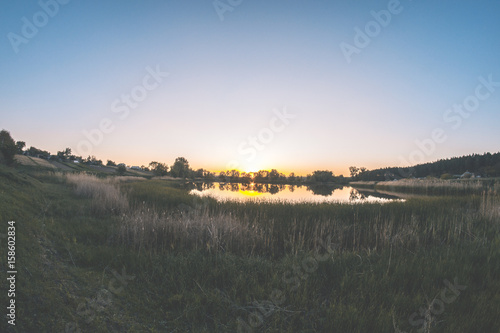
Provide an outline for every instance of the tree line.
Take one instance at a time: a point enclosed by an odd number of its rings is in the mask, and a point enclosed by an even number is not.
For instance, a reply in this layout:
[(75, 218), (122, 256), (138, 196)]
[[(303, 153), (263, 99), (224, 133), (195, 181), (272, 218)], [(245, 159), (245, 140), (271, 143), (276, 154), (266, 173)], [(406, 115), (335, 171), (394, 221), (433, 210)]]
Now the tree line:
[[(178, 157), (171, 166), (161, 162), (153, 161), (146, 166), (136, 167), (141, 170), (150, 172), (157, 176), (170, 176), (175, 178), (200, 179), (211, 181), (242, 183), (259, 183), (282, 184), (309, 183), (329, 183), (346, 184), (349, 180), (370, 181), (379, 181), (417, 177), (440, 177), (445, 179), (457, 177), (467, 171), (471, 173), (485, 177), (500, 177), (500, 153), (494, 153), (476, 154), (439, 160), (435, 162), (421, 164), (407, 168), (391, 167), (369, 170), (363, 167), (359, 168), (355, 166), (349, 167), (350, 177), (345, 178), (343, 175), (337, 176), (330, 170), (317, 170), (305, 177), (298, 176), (293, 172), (288, 175), (282, 173), (275, 169), (269, 170), (260, 170), (256, 172), (243, 172), (234, 169), (215, 173), (202, 168), (193, 170), (185, 157)], [(54, 155), (49, 152), (32, 146), (27, 149), (24, 141), (15, 141), (7, 130), (2, 130), (0, 134), (0, 162), (9, 165), (13, 164), (15, 154), (21, 154), (62, 162), (74, 161), (95, 166), (104, 166), (103, 161), (91, 155), (86, 158), (73, 155), (70, 148), (65, 148)], [(122, 163), (118, 164), (111, 160), (107, 160), (106, 166), (115, 167), (118, 174), (124, 174), (128, 168)]]
[(467, 172), (483, 177), (500, 177), (500, 152), (492, 154), (490, 153), (468, 155), (439, 160), (406, 168), (396, 167), (392, 167), (369, 170), (362, 168), (351, 167), (351, 176), (353, 180), (368, 181), (380, 181), (407, 178), (435, 177), (445, 179), (456, 178)]

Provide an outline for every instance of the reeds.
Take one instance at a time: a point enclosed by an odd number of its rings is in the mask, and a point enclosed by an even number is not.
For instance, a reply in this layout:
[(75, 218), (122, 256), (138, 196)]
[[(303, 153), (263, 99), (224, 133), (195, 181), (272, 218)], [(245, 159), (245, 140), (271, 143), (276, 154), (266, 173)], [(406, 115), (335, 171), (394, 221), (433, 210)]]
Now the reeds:
[(180, 214), (171, 214), (164, 212), (160, 213), (144, 207), (144, 209), (136, 210), (128, 214), (123, 215), (119, 235), (120, 242), (128, 246), (135, 247), (140, 252), (144, 250), (154, 253), (181, 250), (202, 250), (212, 253), (229, 251), (233, 253), (246, 254), (252, 254), (255, 250), (263, 247), (265, 239), (257, 226), (246, 221), (237, 218), (230, 214), (223, 214), (211, 215), (206, 211), (198, 210)]
[(68, 173), (66, 177), (67, 182), (74, 185), (76, 194), (84, 197), (91, 198), (91, 211), (96, 214), (112, 213), (117, 214), (124, 213), (128, 208), (128, 201), (125, 195), (121, 193), (119, 188), (111, 178), (107, 179), (98, 178), (96, 176), (83, 173), (74, 174)]
[(472, 194), (479, 194), (489, 189), (489, 185), (480, 180), (445, 180), (429, 178), (430, 179), (403, 179), (395, 181), (388, 181), (378, 182), (375, 186), (375, 188), (382, 189), (388, 189), (413, 193), (428, 194), (453, 195)]
[[(146, 181), (129, 188), (132, 197), (141, 201), (132, 201), (129, 205), (135, 209), (123, 218), (119, 239), (125, 244), (134, 246), (139, 249), (156, 252), (190, 250), (202, 250), (264, 255), (276, 257), (319, 249), (326, 239), (330, 239), (338, 251), (384, 250), (393, 247), (401, 247), (409, 250), (445, 244), (449, 245), (488, 238), (483, 235), (494, 234), (499, 226), (499, 199), (493, 192), (467, 196), (414, 198), (404, 202), (359, 204), (263, 202), (218, 202), (209, 200), (195, 210), (196, 205), (188, 205), (182, 191), (153, 183), (150, 192)], [(137, 196), (135, 189), (148, 196)], [(156, 198), (148, 200), (153, 192)], [(172, 202), (177, 202), (179, 206), (173, 206)], [(193, 203), (197, 198), (191, 197)]]

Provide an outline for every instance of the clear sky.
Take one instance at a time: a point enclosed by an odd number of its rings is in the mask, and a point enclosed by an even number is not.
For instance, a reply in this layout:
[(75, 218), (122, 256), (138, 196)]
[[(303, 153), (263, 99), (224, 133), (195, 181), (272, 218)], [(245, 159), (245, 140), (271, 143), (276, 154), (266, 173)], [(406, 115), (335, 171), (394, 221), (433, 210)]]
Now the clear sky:
[(318, 169), (327, 169), (346, 176), (350, 165), (369, 167), (400, 166), (473, 153), (498, 152), (500, 147), (500, 1), (427, 1), (423, 0), (379, 1), (243, 0), (111, 1), (44, 0), (38, 1), (3, 1), (0, 5), (0, 127), (9, 130), (14, 139), (54, 153), (69, 146), (76, 154), (144, 166), (154, 160), (172, 164), (177, 156), (185, 156), (193, 167), (216, 171), (232, 167), (245, 171), (275, 168), (284, 172), (309, 173)]

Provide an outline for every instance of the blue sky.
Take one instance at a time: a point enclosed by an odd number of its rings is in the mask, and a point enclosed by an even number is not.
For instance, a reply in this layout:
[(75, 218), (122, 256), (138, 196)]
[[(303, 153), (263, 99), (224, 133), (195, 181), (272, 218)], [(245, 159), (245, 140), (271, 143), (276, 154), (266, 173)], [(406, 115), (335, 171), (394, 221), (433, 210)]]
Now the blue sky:
[[(177, 156), (185, 156), (194, 168), (221, 170), (231, 166), (247, 171), (272, 168), (305, 174), (317, 169), (328, 169), (345, 176), (350, 165), (372, 168), (428, 161), (465, 154), (500, 151), (500, 86), (480, 87), (482, 80), (500, 82), (500, 3), (496, 1), (284, 1), (219, 1), (230, 10), (218, 14), (212, 1), (67, 1), (43, 0), (4, 2), (0, 5), (0, 127), (9, 130), (15, 139), (52, 152), (70, 147), (77, 153), (134, 165), (146, 164), (154, 160), (171, 164)], [(356, 27), (371, 41), (347, 59), (340, 46), (348, 44), (355, 47)], [(467, 99), (473, 103), (477, 88), (483, 97), (465, 116), (447, 110)], [(390, 22), (380, 24), (371, 12), (390, 14)], [(122, 97), (134, 93), (139, 97), (130, 108)], [(431, 133), (439, 128), (447, 140), (434, 140)], [(284, 112), (294, 116), (281, 123), (276, 115)], [(150, 71), (166, 73), (155, 82)], [(128, 116), (116, 111), (117, 106), (128, 107)], [(27, 21), (36, 28), (36, 34), (25, 27)], [(107, 123), (105, 134), (99, 127), (103, 119)], [(145, 91), (144, 80), (154, 89)], [(94, 143), (86, 134), (94, 132)]]

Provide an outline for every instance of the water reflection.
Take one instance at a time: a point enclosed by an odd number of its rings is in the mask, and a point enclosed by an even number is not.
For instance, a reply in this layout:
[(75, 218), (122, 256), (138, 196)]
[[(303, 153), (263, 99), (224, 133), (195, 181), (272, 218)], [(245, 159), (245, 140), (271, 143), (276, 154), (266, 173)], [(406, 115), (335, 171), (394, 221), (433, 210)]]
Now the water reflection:
[(258, 199), (271, 200), (276, 199), (286, 201), (327, 202), (348, 202), (352, 203), (365, 202), (384, 202), (396, 200), (400, 200), (399, 197), (384, 194), (372, 191), (359, 190), (348, 186), (335, 186), (323, 184), (305, 185), (272, 184), (258, 183), (243, 183), (189, 182), (184, 185), (192, 194), (196, 194), (202, 196), (210, 196), (220, 200), (235, 200), (242, 201), (251, 199), (253, 200)]

